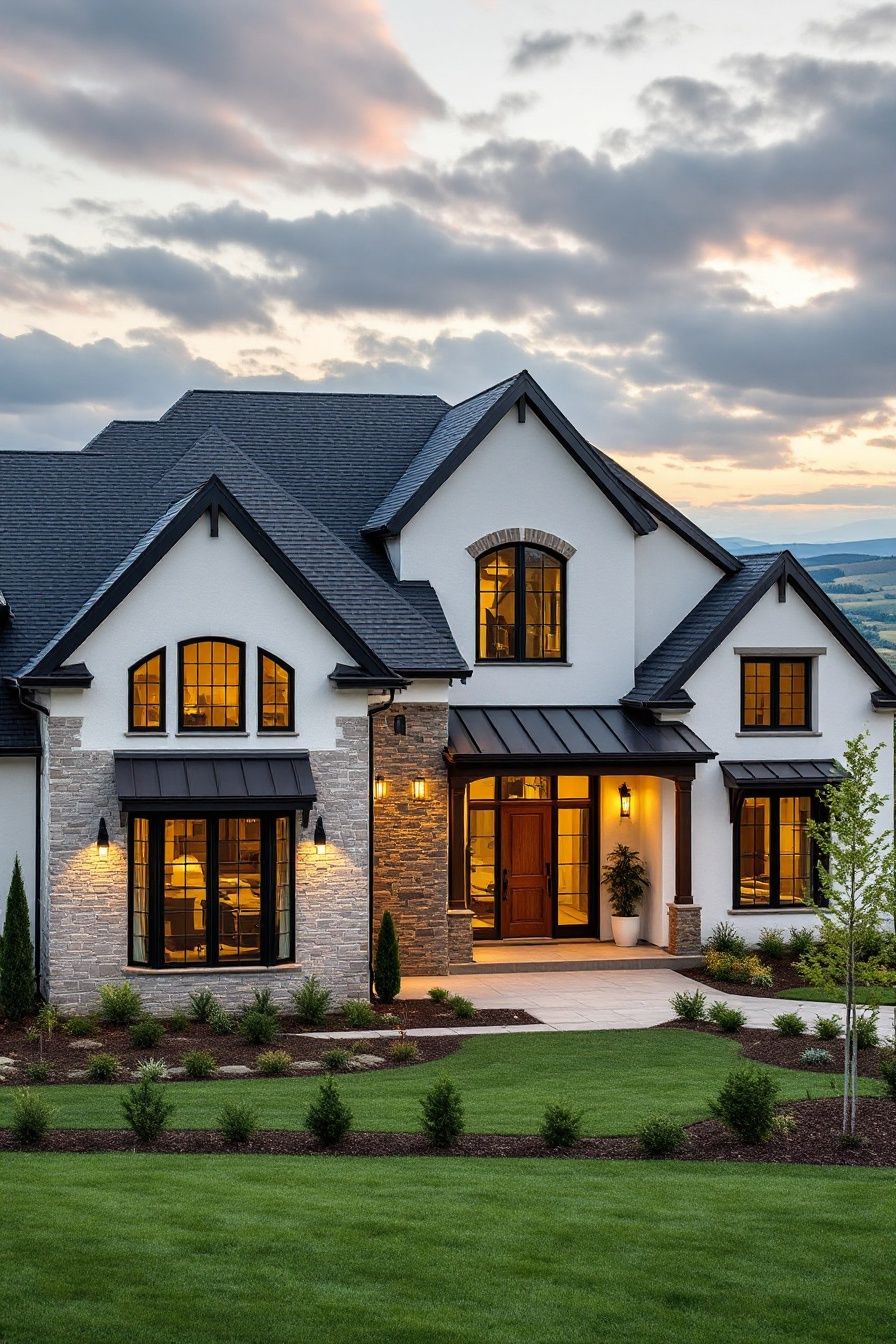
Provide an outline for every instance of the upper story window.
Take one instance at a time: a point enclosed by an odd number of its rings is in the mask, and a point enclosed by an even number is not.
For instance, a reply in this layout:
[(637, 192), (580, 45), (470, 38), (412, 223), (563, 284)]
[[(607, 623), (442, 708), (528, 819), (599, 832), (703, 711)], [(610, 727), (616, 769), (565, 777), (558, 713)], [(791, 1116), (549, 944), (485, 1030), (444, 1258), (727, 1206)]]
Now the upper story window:
[(758, 658), (744, 657), (741, 661), (741, 731), (784, 731), (807, 730), (811, 728), (811, 659), (782, 657)]
[(258, 731), (294, 731), (294, 671), (289, 665), (260, 648), (258, 654)]
[(477, 559), (477, 661), (545, 662), (565, 660), (566, 648), (565, 615), (565, 560), (551, 551), (524, 542), (489, 550)]
[(212, 638), (205, 638), (179, 643), (179, 731), (243, 731), (245, 726), (245, 647), (241, 642)]
[(165, 649), (159, 649), (131, 667), (128, 674), (129, 684), (128, 731), (133, 732), (144, 732), (163, 731), (165, 727)]

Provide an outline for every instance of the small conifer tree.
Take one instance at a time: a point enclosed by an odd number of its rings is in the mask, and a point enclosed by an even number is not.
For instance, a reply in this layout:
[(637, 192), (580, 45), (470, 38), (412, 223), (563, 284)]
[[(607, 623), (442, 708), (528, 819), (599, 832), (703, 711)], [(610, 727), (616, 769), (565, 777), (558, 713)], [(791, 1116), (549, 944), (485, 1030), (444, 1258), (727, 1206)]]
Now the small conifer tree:
[(19, 1020), (33, 1009), (35, 998), (34, 954), (30, 931), (29, 914), (19, 858), (16, 856), (8, 895), (0, 954), (0, 1013), (13, 1020)]
[(376, 948), (374, 962), (374, 986), (378, 999), (384, 1003), (392, 1003), (400, 990), (401, 983), (399, 945), (392, 914), (386, 910), (382, 917)]

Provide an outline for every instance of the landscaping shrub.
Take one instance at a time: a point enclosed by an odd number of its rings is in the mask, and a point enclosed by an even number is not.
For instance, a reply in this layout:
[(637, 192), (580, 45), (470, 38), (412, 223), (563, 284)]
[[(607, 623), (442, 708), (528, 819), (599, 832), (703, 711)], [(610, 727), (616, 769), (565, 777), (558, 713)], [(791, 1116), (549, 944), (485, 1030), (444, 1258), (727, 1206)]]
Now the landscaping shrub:
[(367, 1029), (373, 1027), (377, 1021), (377, 1015), (371, 1004), (365, 1000), (347, 999), (342, 1003), (342, 1011), (348, 1026), (353, 1029)]
[(99, 1052), (88, 1056), (86, 1064), (86, 1075), (89, 1082), (109, 1082), (114, 1081), (120, 1069), (120, 1060), (114, 1055), (107, 1052)]
[(433, 1001), (437, 1003), (447, 1003), (451, 996), (451, 992), (447, 987), (436, 986), (428, 989), (428, 997)]
[(258, 1045), (268, 1045), (277, 1037), (279, 1030), (277, 1019), (267, 1013), (256, 1008), (249, 1008), (242, 1013), (239, 1022), (239, 1028), (242, 1036), (249, 1044)]
[(472, 1019), (475, 1015), (476, 1011), (474, 1004), (468, 999), (459, 995), (452, 995), (448, 1001), (448, 1004), (457, 1018), (464, 1020)]
[(143, 1017), (130, 1026), (130, 1039), (133, 1046), (140, 1049), (154, 1047), (160, 1042), (165, 1033), (164, 1025), (159, 1021), (151, 1017)]
[(352, 1052), (348, 1049), (338, 1046), (326, 1050), (321, 1056), (321, 1062), (325, 1070), (330, 1073), (348, 1072), (352, 1059)]
[(101, 986), (99, 993), (99, 1016), (104, 1023), (114, 1026), (129, 1026), (143, 1016), (142, 996), (129, 982)]
[(181, 1064), (185, 1068), (187, 1077), (196, 1080), (211, 1078), (217, 1071), (217, 1060), (208, 1052), (200, 1049), (187, 1052), (181, 1056)]
[(646, 1120), (637, 1131), (637, 1136), (641, 1149), (646, 1156), (658, 1158), (667, 1157), (680, 1150), (687, 1141), (687, 1134), (681, 1125), (669, 1117), (659, 1116)]
[(87, 1037), (97, 1028), (94, 1020), (90, 1017), (82, 1015), (72, 1015), (63, 1022), (63, 1029), (66, 1033), (74, 1038), (82, 1038)]
[(255, 1011), (266, 1014), (275, 1020), (279, 1020), (279, 1011), (272, 998), (272, 991), (268, 988), (257, 989), (253, 990), (253, 997), (248, 1007)]
[(374, 988), (378, 999), (384, 1003), (392, 1003), (400, 990), (401, 984), (399, 944), (392, 914), (387, 910), (383, 914), (377, 939), (374, 961)]
[(720, 1002), (714, 1002), (708, 1012), (708, 1019), (726, 1033), (735, 1033), (746, 1024), (745, 1014), (740, 1010)]
[(709, 951), (728, 954), (734, 957), (741, 958), (747, 955), (747, 945), (744, 939), (729, 922), (722, 921), (707, 940), (704, 946), (704, 951)]
[(167, 1126), (169, 1120), (175, 1108), (173, 1103), (168, 1099), (165, 1089), (158, 1083), (148, 1078), (144, 1078), (128, 1088), (122, 1100), (122, 1111), (131, 1129), (142, 1142), (153, 1142)]
[(236, 1030), (237, 1025), (235, 1017), (223, 1009), (220, 1005), (216, 1005), (208, 1021), (209, 1028), (214, 1034), (221, 1035), (233, 1034)]
[(451, 1079), (443, 1075), (435, 1081), (421, 1099), (422, 1123), (423, 1131), (435, 1147), (451, 1147), (464, 1130), (464, 1111), (460, 1093)]
[(315, 1097), (309, 1106), (305, 1118), (306, 1126), (322, 1147), (332, 1146), (340, 1142), (350, 1130), (353, 1120), (352, 1112), (343, 1100), (335, 1079), (328, 1077), (321, 1084)]
[(838, 1016), (834, 1015), (829, 1017), (821, 1016), (816, 1018), (814, 1030), (814, 1034), (823, 1040), (835, 1040), (843, 1035), (844, 1028), (842, 1020)]
[(771, 1129), (771, 1135), (775, 1137), (782, 1137), (789, 1138), (797, 1131), (797, 1124), (796, 1117), (791, 1113), (778, 1113), (773, 1117)]
[(879, 1044), (876, 1013), (857, 1015), (855, 1023), (855, 1030), (858, 1049), (873, 1048)]
[(886, 1093), (892, 1100), (896, 1101), (896, 1052), (892, 1050), (886, 1050), (881, 1053), (879, 1064), (879, 1071)]
[[(772, 971), (760, 962), (756, 969), (751, 972), (749, 976), (749, 984), (755, 987), (770, 989), (773, 987), (774, 981)], [(750, 958), (750, 962), (754, 959)]]
[(788, 946), (792, 957), (797, 958), (804, 956), (811, 952), (815, 945), (815, 939), (812, 930), (805, 928), (792, 928), (789, 933)]
[(709, 1103), (712, 1114), (739, 1138), (748, 1143), (758, 1143), (767, 1140), (772, 1131), (779, 1085), (774, 1075), (749, 1064), (734, 1070), (729, 1073), (716, 1099)]
[(783, 1012), (772, 1019), (772, 1024), (783, 1037), (798, 1037), (805, 1034), (807, 1027), (806, 1023), (797, 1012)]
[(281, 1049), (274, 1049), (260, 1052), (256, 1059), (256, 1067), (263, 1076), (282, 1076), (291, 1073), (293, 1060), (289, 1053)]
[(416, 1041), (403, 1039), (394, 1041), (390, 1044), (388, 1054), (394, 1063), (408, 1063), (417, 1062), (420, 1058), (420, 1050)]
[(209, 989), (202, 989), (191, 993), (189, 1000), (189, 1017), (195, 1022), (201, 1024), (209, 1024), (216, 1012), (222, 1011), (221, 1006), (215, 995)]
[(249, 1104), (228, 1103), (223, 1106), (217, 1117), (217, 1129), (229, 1144), (242, 1144), (247, 1142), (258, 1129), (258, 1111)]
[(826, 1049), (822, 1047), (809, 1047), (803, 1051), (800, 1057), (800, 1063), (808, 1067), (823, 1067), (833, 1063), (833, 1058), (830, 1052)]
[(15, 1095), (10, 1125), (13, 1135), (21, 1145), (37, 1145), (43, 1140), (50, 1126), (52, 1115), (52, 1109), (41, 1095), (26, 1088), (18, 1090)]
[(787, 942), (780, 930), (772, 928), (764, 928), (760, 931), (757, 943), (758, 950), (764, 955), (773, 959), (781, 959), (786, 955), (788, 948)]
[(137, 1065), (136, 1070), (138, 1081), (160, 1082), (168, 1077), (168, 1068), (165, 1061), (150, 1057), (140, 1061)]
[(189, 1024), (190, 1019), (184, 1010), (180, 1009), (174, 1011), (169, 1018), (169, 1023), (170, 1029), (174, 1032), (183, 1032)]
[(8, 894), (0, 950), (0, 1016), (5, 1016), (12, 1020), (18, 1020), (30, 1013), (34, 1005), (36, 990), (34, 971), (34, 951), (31, 939), (28, 907), (19, 858), (15, 856)]
[(770, 987), (772, 983), (771, 971), (756, 955), (751, 953), (741, 956), (726, 952), (710, 949), (705, 952), (704, 958), (706, 971), (715, 979), (725, 982), (744, 984), (748, 983), (763, 987)]
[(570, 1149), (581, 1138), (582, 1130), (583, 1112), (573, 1110), (565, 1104), (555, 1103), (547, 1107), (539, 1127), (539, 1133), (546, 1146), (552, 1149)]
[(302, 985), (292, 996), (297, 1017), (303, 1025), (317, 1027), (323, 1025), (325, 1018), (331, 1007), (332, 997), (330, 991), (323, 987), (315, 976), (311, 975), (305, 979)]
[(46, 1082), (49, 1078), (51, 1072), (50, 1065), (44, 1060), (30, 1062), (26, 1068), (26, 1078), (29, 1083), (34, 1084)]
[(706, 997), (700, 990), (696, 990), (692, 993), (678, 991), (669, 1002), (676, 1017), (686, 1021), (699, 1022), (706, 1019)]

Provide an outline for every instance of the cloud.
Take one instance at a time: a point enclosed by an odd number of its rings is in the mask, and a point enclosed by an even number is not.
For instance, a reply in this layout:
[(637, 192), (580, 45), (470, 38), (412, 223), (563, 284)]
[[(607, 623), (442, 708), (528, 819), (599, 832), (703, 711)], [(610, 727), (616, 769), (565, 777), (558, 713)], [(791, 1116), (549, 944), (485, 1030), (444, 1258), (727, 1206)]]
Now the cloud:
[(222, 172), (235, 176), (281, 169), (297, 149), (351, 149), (378, 156), (402, 153), (409, 129), (422, 118), (443, 116), (445, 107), (393, 42), (377, 0), (256, 0), (250, 6), (238, 0), (157, 0), (137, 7), (112, 0), (31, 0), (5, 10), (0, 68), (0, 108), (9, 119), (33, 129), (60, 146), (113, 166), (217, 181)]
[(876, 46), (896, 37), (896, 4), (886, 3), (862, 9), (837, 22), (832, 23), (814, 22), (809, 25), (808, 32), (812, 36), (825, 38), (838, 47)]
[(550, 29), (535, 33), (527, 33), (520, 37), (510, 58), (510, 68), (517, 72), (557, 63), (575, 48), (600, 50), (611, 55), (626, 56), (660, 41), (672, 41), (680, 34), (681, 25), (676, 15), (669, 13), (651, 16), (637, 9), (621, 20), (598, 32), (581, 30), (562, 30)]

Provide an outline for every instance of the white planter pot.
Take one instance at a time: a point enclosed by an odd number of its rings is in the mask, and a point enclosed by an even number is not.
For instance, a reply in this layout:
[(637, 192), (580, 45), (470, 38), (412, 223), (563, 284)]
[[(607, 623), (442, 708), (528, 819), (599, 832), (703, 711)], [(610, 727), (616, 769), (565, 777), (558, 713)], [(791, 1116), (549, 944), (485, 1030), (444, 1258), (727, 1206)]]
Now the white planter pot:
[(615, 944), (621, 947), (632, 947), (636, 945), (639, 939), (640, 931), (640, 916), (624, 917), (612, 915), (611, 920), (612, 933)]

